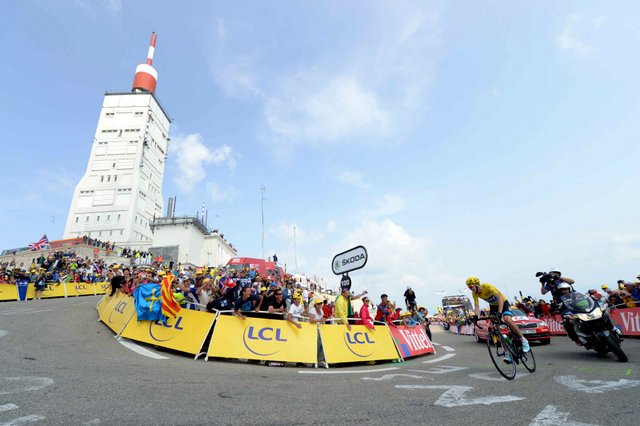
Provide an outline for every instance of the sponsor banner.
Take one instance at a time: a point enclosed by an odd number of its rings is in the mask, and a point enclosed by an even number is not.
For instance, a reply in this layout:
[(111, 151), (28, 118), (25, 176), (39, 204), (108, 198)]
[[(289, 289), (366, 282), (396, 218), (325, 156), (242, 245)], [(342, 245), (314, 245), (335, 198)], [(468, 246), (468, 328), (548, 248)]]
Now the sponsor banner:
[(98, 282), (100, 283), (95, 283), (95, 288), (96, 294), (103, 294), (107, 293), (107, 290), (110, 289), (110, 283), (108, 282)]
[(350, 362), (360, 362), (381, 360), (398, 359), (399, 356), (388, 327), (384, 326), (375, 326), (375, 331), (361, 325), (352, 325), (349, 331), (345, 325), (334, 325), (322, 324), (319, 327), (325, 358), (327, 363), (332, 364)]
[(133, 315), (135, 315), (134, 299), (131, 297), (123, 293), (118, 294), (113, 296), (110, 301), (102, 310), (98, 309), (100, 320), (104, 323), (118, 335), (119, 335)]
[(539, 318), (542, 319), (548, 324), (551, 335), (567, 335), (566, 331), (562, 323), (562, 318), (559, 314), (555, 316), (544, 316)]
[(391, 333), (398, 349), (403, 358), (407, 358), (431, 353), (435, 353), (435, 349), (429, 340), (425, 330), (422, 326), (409, 327), (402, 325), (395, 327), (388, 327)]
[[(64, 284), (56, 283), (48, 283), (42, 293), (42, 298), (66, 297), (66, 289)], [(34, 292), (35, 295), (35, 289)]]
[(106, 295), (104, 295), (100, 300), (96, 306), (96, 308), (98, 311), (99, 319), (102, 320), (103, 316), (105, 313), (108, 306), (116, 297), (110, 297)]
[(18, 292), (17, 285), (5, 283), (0, 283), (0, 301), (14, 301), (18, 300)]
[(621, 330), (622, 334), (626, 336), (640, 336), (640, 308), (628, 308), (624, 309), (614, 309), (610, 311), (610, 316), (617, 328)]
[(198, 354), (207, 336), (215, 318), (215, 314), (204, 312), (185, 309), (181, 309), (179, 315), (175, 318), (168, 318), (165, 322), (145, 320), (137, 321), (135, 316), (129, 321), (122, 333), (122, 337), (137, 341), (196, 355)]
[(299, 329), (287, 321), (247, 317), (246, 321), (234, 316), (220, 315), (216, 320), (215, 326), (209, 347), (207, 357), (215, 357), (309, 363), (317, 363), (317, 326), (307, 323), (300, 323), (303, 328)]
[(74, 296), (91, 295), (96, 295), (95, 289), (95, 285), (93, 283), (85, 282), (71, 282), (65, 283), (66, 291), (68, 297)]

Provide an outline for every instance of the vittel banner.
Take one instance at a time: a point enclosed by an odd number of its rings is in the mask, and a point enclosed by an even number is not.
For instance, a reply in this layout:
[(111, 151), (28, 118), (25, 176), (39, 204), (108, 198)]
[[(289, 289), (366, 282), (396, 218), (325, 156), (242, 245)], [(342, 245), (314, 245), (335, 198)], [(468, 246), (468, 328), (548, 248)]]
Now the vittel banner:
[(435, 349), (429, 340), (425, 330), (422, 326), (409, 327), (402, 325), (389, 328), (396, 344), (403, 358), (407, 358), (415, 356), (427, 354), (435, 352)]
[(626, 336), (640, 336), (640, 308), (631, 308), (627, 309), (616, 309), (610, 311), (610, 315), (617, 328), (621, 330), (622, 334)]

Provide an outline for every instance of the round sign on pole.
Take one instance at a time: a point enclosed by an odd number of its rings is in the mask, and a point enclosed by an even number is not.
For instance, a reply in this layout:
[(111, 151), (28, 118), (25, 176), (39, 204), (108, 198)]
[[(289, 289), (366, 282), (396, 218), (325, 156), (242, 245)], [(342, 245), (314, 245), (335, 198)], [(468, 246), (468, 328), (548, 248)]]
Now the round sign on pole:
[(341, 291), (342, 290), (346, 289), (350, 290), (352, 284), (351, 281), (350, 276), (349, 278), (348, 274), (344, 274), (341, 279), (340, 284)]

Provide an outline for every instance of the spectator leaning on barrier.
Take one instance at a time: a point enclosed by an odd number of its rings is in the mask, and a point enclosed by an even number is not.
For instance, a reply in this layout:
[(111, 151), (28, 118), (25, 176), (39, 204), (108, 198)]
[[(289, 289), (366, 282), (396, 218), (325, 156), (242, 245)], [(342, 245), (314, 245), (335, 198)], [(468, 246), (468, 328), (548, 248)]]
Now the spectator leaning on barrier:
[(391, 313), (389, 306), (388, 295), (383, 293), (381, 296), (381, 303), (377, 306), (377, 310), (375, 320), (378, 321), (384, 321), (388, 323), (390, 322), (389, 318)]
[[(324, 316), (323, 310), (322, 309), (324, 301), (320, 297), (312, 300), (313, 305), (309, 311), (309, 322), (312, 324), (323, 324), (328, 320)], [(322, 344), (320, 336), (320, 333), (318, 333), (317, 338), (317, 353), (318, 365), (321, 367), (326, 367), (326, 361), (325, 363), (324, 353), (322, 349)]]
[(301, 303), (301, 294), (297, 292), (292, 295), (292, 304), (289, 309), (287, 316), (287, 320), (298, 328), (302, 327), (299, 322), (305, 313), (304, 307)]
[(412, 308), (413, 307), (417, 306), (416, 297), (416, 295), (411, 286), (407, 286), (404, 294), (406, 307), (408, 310)]
[[(284, 314), (286, 311), (286, 303), (284, 299), (283, 289), (279, 287), (274, 293), (272, 297), (268, 298), (266, 302), (263, 310), (271, 314)], [(283, 317), (277, 319), (284, 319), (284, 315)]]
[(371, 316), (369, 311), (370, 307), (370, 299), (365, 296), (362, 298), (363, 304), (359, 313), (359, 318), (360, 318), (357, 322), (357, 324), (363, 325), (372, 330), (376, 330), (373, 324), (373, 319)]
[(258, 312), (256, 307), (259, 303), (263, 297), (257, 295), (251, 294), (251, 287), (246, 287), (242, 289), (241, 295), (235, 302), (234, 308), (233, 315), (237, 316), (243, 319), (246, 319), (246, 316), (241, 312)]

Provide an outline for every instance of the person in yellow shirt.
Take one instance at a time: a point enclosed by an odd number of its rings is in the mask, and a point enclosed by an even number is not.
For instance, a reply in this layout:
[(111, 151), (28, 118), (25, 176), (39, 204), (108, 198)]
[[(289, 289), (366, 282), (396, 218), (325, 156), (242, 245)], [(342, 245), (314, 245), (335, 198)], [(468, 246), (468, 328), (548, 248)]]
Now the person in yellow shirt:
[(355, 300), (368, 293), (366, 290), (361, 293), (357, 295), (351, 295), (350, 291), (347, 287), (343, 287), (340, 295), (336, 298), (335, 305), (335, 324), (343, 324), (347, 326), (348, 330), (352, 330), (348, 319), (353, 317), (353, 309), (351, 304), (351, 300)]
[[(474, 301), (475, 308), (474, 308), (476, 318), (479, 314), (479, 297), (489, 303), (490, 309), (490, 314), (496, 314), (501, 316), (502, 320), (512, 331), (516, 335), (520, 338), (523, 351), (526, 352), (530, 351), (529, 343), (520, 330), (513, 322), (511, 317), (514, 315), (510, 310), (510, 305), (506, 298), (497, 288), (492, 285), (487, 283), (481, 284), (478, 277), (469, 277), (466, 281), (467, 287), (471, 290)], [(510, 359), (505, 358), (505, 362), (510, 362)]]

